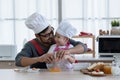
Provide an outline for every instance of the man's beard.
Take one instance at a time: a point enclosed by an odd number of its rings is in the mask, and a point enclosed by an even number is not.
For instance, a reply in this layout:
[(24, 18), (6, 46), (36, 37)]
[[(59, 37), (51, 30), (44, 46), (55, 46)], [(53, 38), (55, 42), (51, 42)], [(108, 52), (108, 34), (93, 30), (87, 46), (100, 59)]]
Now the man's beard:
[(54, 39), (52, 38), (48, 39), (46, 42), (42, 42), (45, 44), (52, 45), (54, 43)]

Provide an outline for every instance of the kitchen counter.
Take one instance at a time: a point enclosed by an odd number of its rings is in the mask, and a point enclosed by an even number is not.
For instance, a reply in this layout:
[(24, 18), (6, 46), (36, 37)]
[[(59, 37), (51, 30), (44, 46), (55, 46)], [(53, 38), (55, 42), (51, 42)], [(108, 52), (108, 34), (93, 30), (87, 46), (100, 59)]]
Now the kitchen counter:
[(15, 57), (0, 57), (0, 61), (15, 61)]
[(0, 60), (0, 69), (11, 69), (16, 67), (15, 64), (15, 59), (10, 57), (1, 57)]
[(12, 69), (0, 69), (0, 76), (1, 76), (0, 78), (4, 80), (119, 80), (120, 76), (114, 76), (110, 75), (102, 76), (92, 76), (83, 74), (79, 71), (70, 71), (56, 72), (50, 72), (47, 70), (41, 70), (38, 72), (17, 72)]

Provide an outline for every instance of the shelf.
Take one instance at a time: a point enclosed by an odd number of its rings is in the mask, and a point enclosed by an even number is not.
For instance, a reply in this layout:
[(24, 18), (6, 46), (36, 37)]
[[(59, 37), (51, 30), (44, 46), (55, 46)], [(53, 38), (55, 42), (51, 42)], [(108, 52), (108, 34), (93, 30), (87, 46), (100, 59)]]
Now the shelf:
[(90, 36), (86, 35), (87, 36), (74, 36), (71, 38), (94, 38), (94, 36)]
[(71, 38), (91, 38), (92, 40), (91, 45), (92, 43), (92, 50), (84, 53), (85, 54), (93, 54), (93, 57), (95, 57), (95, 36), (93, 35), (86, 35), (84, 36), (74, 36)]

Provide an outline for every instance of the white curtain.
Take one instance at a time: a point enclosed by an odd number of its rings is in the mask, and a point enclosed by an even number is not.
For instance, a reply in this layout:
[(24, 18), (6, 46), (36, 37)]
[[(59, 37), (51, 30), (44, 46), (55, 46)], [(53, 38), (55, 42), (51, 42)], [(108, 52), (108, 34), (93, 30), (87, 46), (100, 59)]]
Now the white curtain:
[[(77, 29), (78, 30), (78, 34), (82, 31), (89, 32), (96, 36), (96, 38), (99, 34), (99, 29), (108, 30), (112, 29), (111, 28), (110, 21), (115, 18), (120, 19), (120, 13), (119, 6), (120, 0), (59, 0), (62, 2), (60, 3), (59, 4), (58, 0), (0, 0), (0, 33), (0, 44), (12, 44), (17, 45), (17, 52), (19, 52), (23, 46), (24, 43), (29, 40), (33, 38), (34, 38), (34, 33), (25, 26), (24, 22), (27, 17), (36, 11), (43, 15), (48, 19), (50, 24), (55, 27), (55, 29), (57, 28), (58, 24), (58, 18), (64, 19), (68, 19)], [(62, 16), (57, 16), (60, 15)]]
[[(0, 37), (1, 37), (0, 41), (0, 45), (17, 45), (17, 52), (19, 52), (22, 48), (26, 41), (27, 41), (35, 37), (34, 34), (34, 32), (26, 27), (24, 23), (26, 18), (32, 14), (32, 13), (37, 12), (45, 16), (46, 16), (46, 17), (51, 25), (53, 26), (57, 26), (58, 25), (57, 16), (57, 10), (58, 12), (57, 7), (57, 0), (0, 0), (0, 28), (1, 26), (0, 33), (1, 31)], [(15, 53), (14, 55), (16, 55)]]

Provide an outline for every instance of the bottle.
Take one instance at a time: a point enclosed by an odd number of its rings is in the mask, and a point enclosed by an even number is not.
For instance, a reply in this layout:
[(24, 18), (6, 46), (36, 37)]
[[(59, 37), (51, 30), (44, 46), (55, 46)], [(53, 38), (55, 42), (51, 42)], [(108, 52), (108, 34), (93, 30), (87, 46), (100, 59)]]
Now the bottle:
[(112, 66), (116, 66), (116, 57), (114, 57), (112, 64)]
[(112, 74), (111, 69), (111, 65), (109, 64), (107, 65), (105, 65), (103, 69), (103, 72), (106, 74)]
[(115, 56), (114, 59), (112, 63), (112, 70), (111, 68), (112, 75), (117, 76), (115, 75), (120, 75), (120, 69), (118, 65), (117, 66), (117, 61)]

